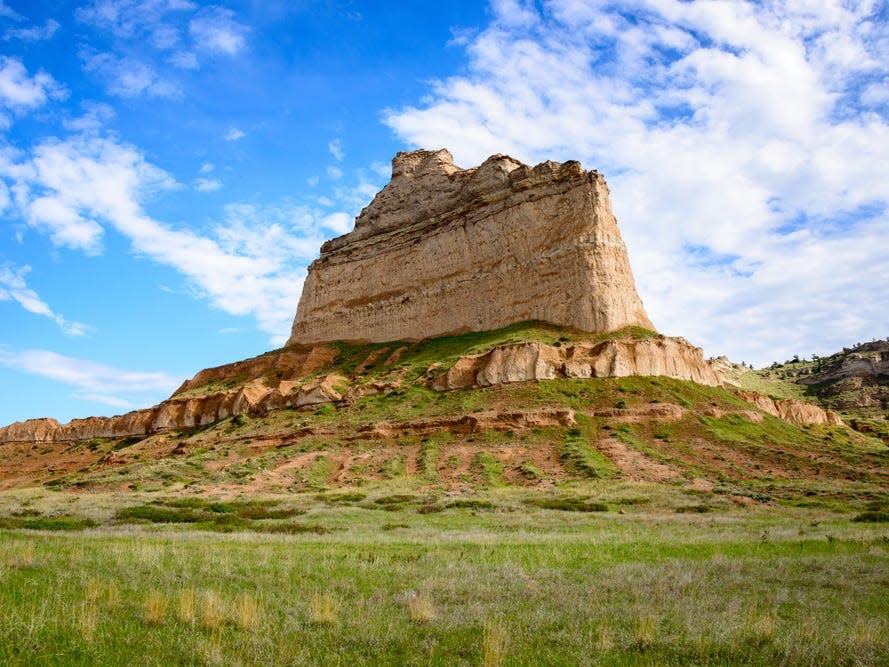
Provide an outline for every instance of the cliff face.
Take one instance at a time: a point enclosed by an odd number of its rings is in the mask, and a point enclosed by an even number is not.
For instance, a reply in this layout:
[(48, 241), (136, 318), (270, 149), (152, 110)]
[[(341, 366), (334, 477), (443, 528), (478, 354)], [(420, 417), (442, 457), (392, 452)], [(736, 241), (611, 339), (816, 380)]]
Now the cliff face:
[(320, 257), (310, 266), (288, 344), (308, 344), (337, 340), (376, 342), (419, 339), (460, 332), (496, 329), (520, 321), (537, 320), (590, 332), (607, 332), (631, 325), (653, 329), (637, 293), (624, 244), (611, 210), (608, 189), (603, 177), (595, 171), (584, 171), (577, 162), (546, 162), (532, 168), (504, 155), (494, 155), (477, 168), (464, 170), (455, 166), (447, 150), (399, 153), (393, 161), (392, 180), (358, 216), (353, 232), (323, 244)]

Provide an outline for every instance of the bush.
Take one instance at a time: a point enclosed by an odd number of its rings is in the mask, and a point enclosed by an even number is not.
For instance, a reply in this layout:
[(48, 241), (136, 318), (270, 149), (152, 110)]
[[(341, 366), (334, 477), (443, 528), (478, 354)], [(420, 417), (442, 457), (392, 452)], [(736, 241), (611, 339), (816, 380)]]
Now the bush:
[(183, 508), (173, 508), (156, 505), (139, 505), (120, 509), (115, 516), (118, 521), (127, 522), (174, 523), (195, 523), (199, 521), (212, 519), (212, 515), (206, 512)]
[(866, 522), (870, 523), (885, 522), (889, 522), (889, 511), (881, 510), (869, 510), (860, 513), (853, 518), (852, 521), (857, 522)]
[(603, 512), (608, 511), (607, 505), (601, 502), (581, 498), (567, 497), (560, 498), (533, 498), (525, 500), (526, 504), (546, 509), (565, 511), (582, 512)]
[(676, 508), (676, 513), (707, 513), (713, 511), (713, 507), (706, 505), (688, 505), (682, 506)]
[(408, 494), (395, 494), (393, 495), (380, 497), (375, 499), (373, 502), (378, 505), (395, 505), (410, 502), (416, 500), (417, 496)]
[(445, 506), (446, 509), (454, 508), (473, 509), (492, 509), (496, 507), (494, 503), (485, 500), (467, 499), (459, 499), (447, 503)]

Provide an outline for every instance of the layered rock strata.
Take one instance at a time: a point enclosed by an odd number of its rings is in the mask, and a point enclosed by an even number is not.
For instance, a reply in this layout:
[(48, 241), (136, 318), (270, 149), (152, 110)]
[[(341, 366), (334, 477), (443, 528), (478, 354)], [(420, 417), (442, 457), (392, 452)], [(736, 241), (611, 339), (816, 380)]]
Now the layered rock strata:
[(595, 377), (664, 376), (716, 387), (720, 384), (718, 377), (703, 357), (702, 351), (681, 338), (658, 337), (640, 340), (610, 340), (599, 343), (580, 343), (557, 346), (533, 342), (499, 346), (482, 354), (460, 357), (450, 369), (433, 380), (432, 387), (440, 391), (489, 386), (531, 380), (545, 380), (560, 377), (590, 378)]
[(504, 155), (494, 155), (477, 168), (459, 169), (447, 150), (400, 153), (393, 159), (392, 180), (357, 217), (353, 231), (324, 244), (305, 281), (289, 344), (310, 344), (332, 340), (371, 341), (413, 340), (467, 331), (493, 330), (520, 321), (537, 320), (589, 332), (607, 332), (631, 325), (654, 329), (637, 293), (625, 247), (611, 209), (608, 187), (600, 173), (583, 170), (578, 162), (545, 162), (532, 168)]
[(841, 417), (836, 413), (830, 410), (825, 410), (811, 403), (792, 399), (774, 399), (754, 391), (737, 391), (740, 397), (764, 412), (793, 424), (801, 425), (810, 424), (833, 425), (844, 425)]

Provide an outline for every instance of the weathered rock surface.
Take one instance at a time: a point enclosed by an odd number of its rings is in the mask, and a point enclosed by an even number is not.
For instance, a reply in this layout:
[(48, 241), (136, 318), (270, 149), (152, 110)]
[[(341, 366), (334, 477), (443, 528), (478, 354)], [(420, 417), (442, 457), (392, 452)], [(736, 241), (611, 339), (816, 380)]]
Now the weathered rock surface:
[(310, 344), (332, 340), (371, 341), (414, 340), (470, 330), (493, 330), (519, 321), (538, 320), (590, 332), (609, 332), (632, 324), (653, 329), (637, 293), (626, 250), (611, 209), (607, 185), (599, 172), (583, 170), (578, 162), (546, 162), (531, 168), (505, 155), (495, 155), (473, 170), (457, 168), (447, 150), (400, 153), (393, 159), (392, 180), (359, 215), (352, 232), (323, 244), (320, 257), (310, 266), (294, 322), (290, 344)]
[(557, 347), (540, 343), (522, 343), (500, 346), (482, 354), (462, 357), (447, 371), (433, 380), (432, 388), (443, 391), (479, 386), (486, 386), (531, 380), (544, 380), (559, 377), (589, 378), (593, 377), (662, 376), (693, 381), (714, 387), (720, 384), (718, 377), (703, 358), (702, 351), (681, 338), (658, 337), (639, 340), (611, 340), (598, 343), (575, 343)]
[(832, 411), (823, 409), (813, 404), (792, 399), (773, 399), (757, 392), (747, 391), (739, 391), (738, 395), (744, 400), (765, 412), (793, 424), (801, 425), (810, 424), (843, 425), (843, 421), (838, 414)]

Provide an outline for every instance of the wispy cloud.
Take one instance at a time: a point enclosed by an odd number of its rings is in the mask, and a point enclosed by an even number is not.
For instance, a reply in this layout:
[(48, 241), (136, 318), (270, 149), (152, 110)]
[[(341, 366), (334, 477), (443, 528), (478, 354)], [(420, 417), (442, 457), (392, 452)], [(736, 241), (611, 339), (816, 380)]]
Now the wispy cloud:
[(889, 76), (889, 22), (876, 4), (792, 3), (692, 3), (667, 0), (586, 3), (552, 0), (539, 5), (503, 0), (493, 3), (493, 19), (487, 29), (465, 39), (469, 73), (436, 82), (423, 105), (388, 111), (385, 121), (407, 142), (430, 148), (448, 146), (463, 165), (472, 166), (494, 152), (508, 152), (531, 163), (548, 159), (579, 159), (607, 174), (642, 294), (654, 321), (665, 331), (685, 334), (714, 353), (726, 351), (738, 358), (765, 364), (775, 355), (830, 350), (851, 340), (883, 334), (889, 294), (884, 286), (889, 264), (883, 241), (888, 238), (889, 110), (881, 90)]
[(224, 136), (225, 141), (237, 141), (241, 139), (246, 136), (245, 132), (240, 129), (236, 127), (231, 127)]
[(340, 162), (344, 159), (345, 155), (344, 151), (342, 147), (342, 143), (340, 139), (336, 139), (328, 142), (328, 148), (332, 156), (339, 162)]
[(195, 179), (193, 183), (194, 189), (200, 192), (209, 192), (216, 191), (222, 188), (222, 184), (219, 180), (212, 178), (200, 177)]
[(169, 63), (180, 69), (190, 70), (194, 70), (200, 67), (196, 54), (190, 51), (177, 51), (168, 58)]
[(189, 32), (198, 47), (205, 50), (230, 55), (236, 54), (246, 47), (246, 36), (250, 30), (245, 25), (236, 21), (234, 12), (226, 8), (211, 6), (203, 9), (189, 22)]
[(136, 371), (118, 368), (94, 361), (74, 358), (48, 350), (36, 349), (14, 352), (0, 348), (0, 364), (30, 374), (46, 378), (69, 385), (78, 391), (76, 396), (83, 399), (101, 402), (115, 407), (128, 408), (135, 402), (144, 402), (149, 395), (155, 401), (157, 396), (168, 395), (181, 384), (182, 379), (162, 372)]
[(81, 105), (83, 109), (83, 115), (63, 121), (64, 128), (74, 132), (95, 132), (104, 128), (115, 117), (116, 113), (114, 109), (107, 103), (85, 102)]
[(27, 286), (25, 277), (31, 270), (29, 266), (16, 267), (8, 264), (0, 264), (0, 301), (13, 301), (19, 304), (27, 312), (53, 320), (66, 335), (75, 336), (82, 336), (88, 331), (89, 327), (81, 323), (67, 320), (61, 315), (53, 311), (51, 307), (32, 289)]
[(85, 50), (80, 53), (86, 71), (97, 75), (106, 85), (109, 94), (124, 97), (135, 97), (143, 94), (161, 98), (179, 97), (183, 94), (181, 88), (176, 82), (163, 78), (147, 63), (128, 57), (120, 57), (108, 52), (98, 53)]
[(0, 0), (0, 17), (9, 18), (15, 20), (22, 20), (23, 17), (17, 12), (11, 8), (2, 0)]
[(197, 7), (195, 3), (184, 0), (94, 0), (75, 11), (75, 15), (78, 20), (109, 32), (119, 39), (130, 40), (137, 38), (162, 49), (172, 48), (180, 41), (181, 35), (175, 20), (181, 13), (194, 11)]
[(50, 19), (42, 26), (35, 26), (24, 28), (10, 28), (5, 31), (3, 39), (7, 41), (16, 39), (29, 42), (50, 40), (61, 27), (57, 21)]

